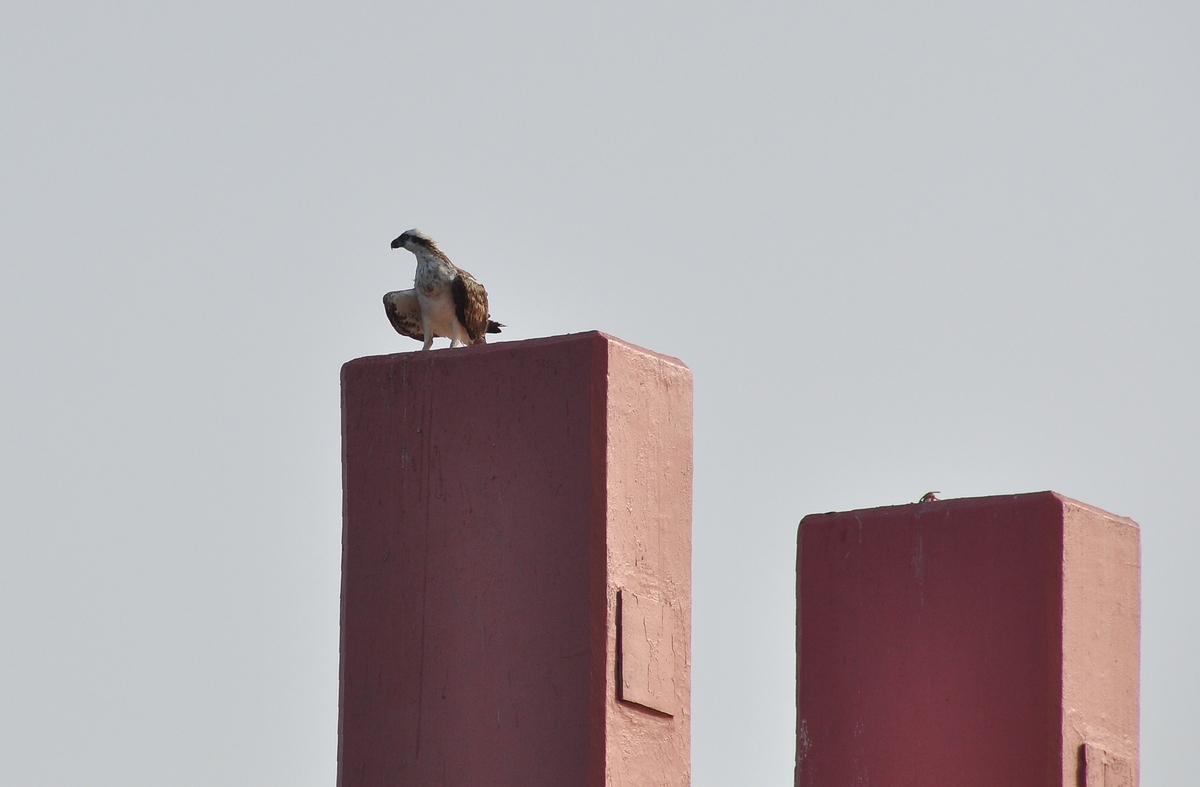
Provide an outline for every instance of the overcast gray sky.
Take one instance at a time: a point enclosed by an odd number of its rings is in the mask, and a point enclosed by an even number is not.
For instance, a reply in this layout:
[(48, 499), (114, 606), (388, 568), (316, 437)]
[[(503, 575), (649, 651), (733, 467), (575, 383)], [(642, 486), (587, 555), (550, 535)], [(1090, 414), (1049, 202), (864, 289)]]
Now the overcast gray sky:
[(1194, 2), (980, 3), (462, 3), (6, 2), (0, 7), (0, 783), (15, 785), (332, 785), (335, 771), (340, 527), (339, 364), (356, 356), (418, 349), (389, 328), (378, 298), (412, 281), (413, 257), (387, 247), (400, 230), (420, 226), (487, 285), (506, 340), (596, 329), (685, 360), (696, 373), (693, 768), (696, 787), (790, 785), (794, 740), (794, 537), (805, 513), (914, 501), (931, 488), (951, 497), (1051, 489), (1137, 520), (1143, 526), (1143, 785), (1200, 784), (1200, 529), (1200, 6)]

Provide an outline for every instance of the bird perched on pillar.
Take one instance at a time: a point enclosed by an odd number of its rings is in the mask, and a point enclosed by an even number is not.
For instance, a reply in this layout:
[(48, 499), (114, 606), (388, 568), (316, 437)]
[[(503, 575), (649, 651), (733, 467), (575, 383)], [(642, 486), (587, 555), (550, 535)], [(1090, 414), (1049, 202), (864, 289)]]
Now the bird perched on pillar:
[(429, 350), (435, 337), (450, 338), (450, 347), (486, 343), (486, 333), (500, 333), (503, 326), (490, 318), (486, 289), (470, 273), (454, 265), (433, 240), (415, 228), (404, 233), (391, 242), (391, 249), (407, 249), (416, 256), (417, 264), (413, 289), (390, 292), (383, 297), (386, 314), (397, 333), (422, 341), (424, 350)]

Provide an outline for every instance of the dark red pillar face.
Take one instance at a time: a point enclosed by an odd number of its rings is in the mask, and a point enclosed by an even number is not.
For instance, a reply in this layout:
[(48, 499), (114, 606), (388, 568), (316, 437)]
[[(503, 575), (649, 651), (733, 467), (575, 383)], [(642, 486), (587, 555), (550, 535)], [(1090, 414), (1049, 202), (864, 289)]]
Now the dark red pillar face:
[(593, 353), (567, 342), (524, 353), (504, 352), (502, 344), (483, 352), (434, 352), (366, 359), (348, 364), (344, 374), (346, 490), (342, 640), (342, 784), (465, 784), (486, 773), (494, 784), (547, 783), (582, 784), (588, 753), (588, 704), (594, 649), (589, 639), (592, 515), (594, 443), (593, 406)]

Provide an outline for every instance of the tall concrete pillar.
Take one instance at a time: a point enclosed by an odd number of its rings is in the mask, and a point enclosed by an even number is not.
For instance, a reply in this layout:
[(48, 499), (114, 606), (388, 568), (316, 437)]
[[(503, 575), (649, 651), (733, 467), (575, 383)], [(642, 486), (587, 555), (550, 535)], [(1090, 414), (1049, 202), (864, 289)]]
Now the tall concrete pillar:
[(1049, 492), (942, 501), (804, 517), (799, 529), (797, 618), (798, 692), (797, 787), (856, 785), (971, 785), (975, 787), (1136, 787), (1139, 735), (1140, 549), (1137, 523)]
[(690, 545), (692, 482), (692, 379), (684, 364), (596, 332), (545, 339), (359, 359), (342, 367), (344, 511), (338, 785), (409, 787), (684, 785), (690, 784)]

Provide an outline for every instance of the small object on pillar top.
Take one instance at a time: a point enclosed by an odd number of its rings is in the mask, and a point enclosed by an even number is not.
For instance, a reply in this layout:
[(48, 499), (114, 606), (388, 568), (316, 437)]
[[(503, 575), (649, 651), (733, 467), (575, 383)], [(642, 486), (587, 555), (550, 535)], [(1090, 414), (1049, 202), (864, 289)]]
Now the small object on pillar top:
[(920, 498), (918, 502), (922, 503), (938, 501), (940, 499), (936, 496), (941, 493), (938, 491), (929, 491)]
[(413, 253), (418, 259), (413, 289), (389, 292), (383, 298), (386, 313), (396, 332), (424, 342), (422, 350), (429, 350), (435, 337), (450, 338), (450, 347), (486, 343), (486, 333), (500, 333), (503, 326), (490, 318), (486, 289), (470, 273), (454, 265), (433, 240), (414, 228), (403, 233), (391, 242), (391, 249), (402, 248)]

